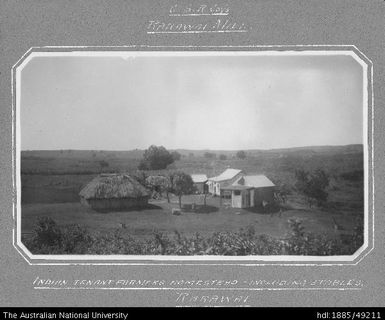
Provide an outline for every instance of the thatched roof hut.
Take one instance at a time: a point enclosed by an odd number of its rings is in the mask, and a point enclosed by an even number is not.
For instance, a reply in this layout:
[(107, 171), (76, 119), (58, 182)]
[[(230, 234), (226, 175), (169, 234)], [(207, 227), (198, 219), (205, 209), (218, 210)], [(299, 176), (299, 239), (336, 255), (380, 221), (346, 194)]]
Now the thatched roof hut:
[(80, 191), (79, 195), (81, 199), (81, 203), (96, 210), (107, 211), (131, 209), (148, 205), (149, 193), (145, 187), (141, 185), (138, 181), (129, 175), (115, 174), (101, 174), (95, 178)]

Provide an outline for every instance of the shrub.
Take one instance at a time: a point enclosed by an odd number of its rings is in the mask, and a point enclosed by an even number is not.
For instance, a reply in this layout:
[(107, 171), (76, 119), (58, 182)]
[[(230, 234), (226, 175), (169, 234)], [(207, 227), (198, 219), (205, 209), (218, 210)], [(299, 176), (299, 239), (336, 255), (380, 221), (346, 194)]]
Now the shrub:
[(246, 158), (246, 154), (245, 151), (241, 150), (236, 153), (236, 157), (240, 159), (244, 159)]
[(92, 241), (87, 249), (87, 254), (96, 254), (100, 255), (117, 254), (123, 254), (132, 255), (143, 254), (146, 252), (145, 247), (142, 243), (132, 238), (133, 237), (123, 235), (121, 230), (118, 229), (113, 232), (105, 234), (97, 234), (92, 237)]
[(286, 184), (279, 181), (277, 182), (275, 182), (275, 184), (277, 187), (277, 188), (274, 193), (274, 197), (276, 202), (282, 205), (286, 203), (287, 199), (288, 196), (292, 194), (292, 190), (289, 185)]
[(208, 159), (212, 159), (216, 158), (216, 154), (214, 153), (209, 152), (205, 152), (204, 155), (204, 157)]
[(100, 159), (99, 164), (101, 168), (105, 168), (109, 167), (109, 163), (108, 162), (104, 160), (101, 160)]
[(32, 239), (26, 243), (27, 247), (34, 253), (45, 254), (49, 253), (64, 254), (80, 254), (85, 253), (92, 240), (86, 228), (75, 224), (62, 227), (59, 227), (53, 219), (49, 217), (41, 217), (38, 221), (34, 231), (34, 235)]
[(171, 151), (171, 155), (174, 161), (178, 161), (180, 160), (182, 155), (178, 152), (177, 151), (173, 151), (172, 153)]
[(43, 218), (38, 221), (33, 238), (28, 240), (23, 240), (28, 249), (35, 254), (98, 254), (102, 255), (113, 254), (140, 255), (219, 255), (234, 256), (257, 255), (312, 255), (316, 256), (337, 255), (352, 255), (363, 243), (363, 231), (362, 222), (358, 223), (353, 234), (334, 237), (306, 232), (301, 220), (293, 219), (288, 220), (290, 231), (283, 240), (266, 235), (257, 234), (253, 226), (234, 232), (216, 232), (207, 237), (203, 237), (198, 233), (191, 237), (182, 234), (176, 231), (171, 236), (161, 232), (154, 230), (150, 239), (142, 240), (135, 239), (119, 228), (113, 232), (90, 234), (86, 228), (75, 225), (71, 225), (59, 227), (51, 218)]
[(326, 189), (329, 184), (329, 176), (322, 169), (318, 169), (312, 173), (307, 172), (303, 170), (295, 170), (296, 181), (297, 179), (295, 186), (297, 190), (305, 195), (307, 199), (310, 206), (312, 206), (315, 202), (319, 205), (323, 205), (326, 201), (328, 196)]
[(173, 191), (172, 190), (172, 184), (170, 178), (168, 177), (157, 175), (159, 176), (150, 176), (145, 179), (145, 184), (153, 193), (153, 197), (160, 196), (164, 193), (166, 193), (166, 196), (169, 203), (170, 201), (169, 196), (169, 192)]
[(42, 217), (38, 219), (36, 226), (34, 230), (35, 238), (34, 236), (34, 241), (36, 245), (47, 246), (55, 246), (60, 244), (61, 240), (61, 230), (53, 219), (49, 217)]
[[(351, 255), (362, 245), (350, 240), (356, 237), (355, 235), (348, 235), (350, 241), (346, 242), (344, 239), (346, 235), (341, 235), (338, 237), (329, 237), (324, 234), (316, 234), (305, 232), (301, 220), (290, 219), (289, 223), (292, 233), (287, 240), (287, 254), (323, 256), (336, 255)], [(363, 229), (357, 231), (363, 238)]]

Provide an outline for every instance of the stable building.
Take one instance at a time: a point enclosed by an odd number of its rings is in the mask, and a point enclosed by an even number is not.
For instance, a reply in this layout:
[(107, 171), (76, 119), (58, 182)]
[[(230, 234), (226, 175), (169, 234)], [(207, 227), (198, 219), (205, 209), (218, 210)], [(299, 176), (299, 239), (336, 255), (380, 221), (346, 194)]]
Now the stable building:
[(191, 177), (193, 181), (195, 187), (197, 191), (197, 192), (202, 194), (207, 193), (208, 189), (208, 187), (207, 183), (208, 179), (207, 175), (203, 174), (192, 174)]
[(150, 195), (146, 188), (142, 185), (134, 178), (128, 175), (120, 174), (102, 174), (96, 177), (81, 190), (79, 194), (81, 203), (97, 211), (119, 211), (145, 207), (147, 206)]
[(224, 195), (224, 187), (230, 185), (240, 177), (245, 174), (241, 171), (243, 170), (228, 168), (223, 172), (219, 175), (215, 177), (209, 178), (207, 183), (208, 185), (208, 190), (210, 194), (220, 196)]
[(264, 175), (245, 175), (240, 177), (230, 185), (222, 188), (225, 190), (231, 192), (231, 203), (232, 207), (237, 208), (246, 208), (253, 207), (264, 206), (264, 203), (272, 203), (274, 200), (274, 193), (275, 187), (274, 183), (270, 180)]

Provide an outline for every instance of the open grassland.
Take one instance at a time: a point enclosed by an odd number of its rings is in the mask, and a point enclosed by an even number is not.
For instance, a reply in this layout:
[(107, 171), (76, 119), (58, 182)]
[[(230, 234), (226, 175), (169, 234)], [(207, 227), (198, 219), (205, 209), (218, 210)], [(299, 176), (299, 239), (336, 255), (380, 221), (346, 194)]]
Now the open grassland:
[[(295, 209), (288, 208), (282, 211), (273, 213), (254, 210), (231, 208), (223, 202), (221, 207), (219, 198), (207, 197), (207, 205), (212, 209), (205, 213), (184, 212), (181, 216), (171, 215), (171, 209), (178, 207), (177, 198), (172, 198), (170, 204), (165, 201), (151, 201), (149, 207), (144, 209), (119, 212), (98, 213), (77, 203), (47, 204), (31, 204), (23, 205), (22, 224), (23, 232), (28, 233), (32, 232), (38, 218), (46, 216), (52, 218), (58, 225), (77, 224), (87, 227), (92, 232), (109, 232), (124, 227), (124, 232), (131, 236), (142, 238), (151, 237), (155, 231), (171, 234), (177, 231), (189, 236), (199, 233), (203, 236), (208, 236), (214, 232), (225, 231), (237, 232), (241, 227), (245, 229), (252, 226), (258, 234), (266, 234), (278, 238), (286, 235), (289, 231), (288, 219), (300, 219), (308, 232), (327, 234), (331, 236), (336, 235), (333, 225), (335, 219), (343, 228), (339, 233), (352, 233), (360, 216), (352, 211), (343, 213), (337, 212), (327, 212), (318, 209), (300, 208), (299, 203)], [(200, 196), (184, 196), (183, 202), (201, 204), (204, 203)]]

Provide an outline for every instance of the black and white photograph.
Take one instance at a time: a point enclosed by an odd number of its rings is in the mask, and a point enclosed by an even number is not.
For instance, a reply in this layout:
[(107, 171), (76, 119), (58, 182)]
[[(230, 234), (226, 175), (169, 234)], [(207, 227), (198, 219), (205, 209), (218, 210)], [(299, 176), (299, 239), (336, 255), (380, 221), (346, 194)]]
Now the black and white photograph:
[(137, 307), (142, 318), (147, 307), (154, 308), (158, 318), (164, 310), (168, 319), (172, 312), (217, 310), (226, 306), (226, 315), (240, 317), (249, 307), (256, 318), (337, 319), (384, 319), (385, 195), (385, 55), (384, 46), (385, 0), (196, 0), (0, 0), (0, 253), (0, 319), (132, 319)]
[(368, 66), (352, 51), (310, 50), (298, 51), (273, 50), (233, 51), (126, 51), (32, 52), (15, 71), (16, 85), (16, 112), (18, 229), (20, 244), (32, 255), (138, 258), (234, 259), (307, 260), (351, 260), (367, 246), (368, 138)]

